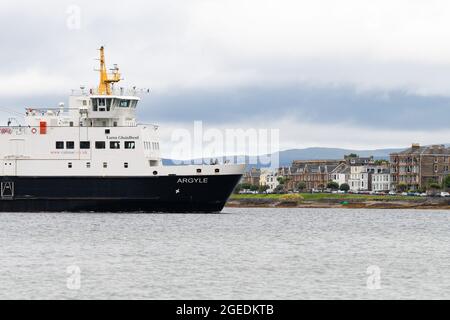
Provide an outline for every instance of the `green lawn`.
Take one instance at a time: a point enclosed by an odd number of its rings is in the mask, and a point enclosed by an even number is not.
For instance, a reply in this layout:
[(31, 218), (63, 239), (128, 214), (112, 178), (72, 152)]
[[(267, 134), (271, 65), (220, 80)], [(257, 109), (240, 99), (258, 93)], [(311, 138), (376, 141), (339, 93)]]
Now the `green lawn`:
[[(413, 200), (422, 199), (422, 197), (410, 196), (404, 196), (398, 195), (394, 196), (384, 195), (386, 196), (374, 195), (345, 194), (316, 193), (300, 193), (304, 200), (308, 201), (309, 200), (334, 199), (350, 200), (353, 199), (379, 200), (387, 200), (385, 201), (394, 200)], [(238, 200), (239, 199), (278, 199), (284, 196), (283, 194), (234, 194), (231, 196), (231, 200), (234, 199)]]

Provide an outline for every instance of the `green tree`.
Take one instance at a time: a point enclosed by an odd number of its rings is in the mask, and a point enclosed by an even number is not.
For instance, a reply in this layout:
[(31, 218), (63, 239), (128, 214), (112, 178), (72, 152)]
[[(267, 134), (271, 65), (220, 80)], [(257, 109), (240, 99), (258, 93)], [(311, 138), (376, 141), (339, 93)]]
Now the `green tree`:
[(450, 189), (450, 175), (447, 175), (443, 180), (443, 188), (446, 189)]
[(351, 189), (350, 188), (349, 184), (345, 183), (344, 183), (342, 184), (341, 184), (339, 188), (341, 191), (347, 192)]
[(353, 153), (350, 154), (345, 156), (348, 157), (352, 158), (356, 158), (359, 156), (357, 154)]
[(329, 183), (328, 181), (327, 188), (334, 190), (338, 190), (339, 189), (339, 185), (338, 183), (334, 181), (330, 181)]
[(258, 185), (250, 185), (250, 191), (258, 191), (259, 187)]
[(249, 183), (242, 183), (241, 185), (240, 183), (241, 189), (245, 189), (248, 190), (250, 189), (252, 185)]
[(258, 191), (261, 193), (263, 193), (267, 191), (270, 187), (267, 185), (260, 185)]
[(408, 190), (408, 185), (406, 183), (402, 182), (400, 182), (397, 186), (397, 190), (400, 192), (406, 192), (407, 188)]
[(387, 165), (390, 163), (386, 160), (375, 160), (374, 163), (376, 165)]
[(274, 189), (274, 193), (281, 194), (281, 193), (285, 193), (284, 186), (280, 184), (281, 185), (279, 185)]
[(438, 184), (438, 183), (432, 182), (434, 183), (430, 183), (428, 186), (428, 190), (433, 190), (435, 191), (441, 189), (441, 185)]
[(306, 189), (306, 183), (302, 181), (298, 182), (296, 186), (299, 191), (302, 191)]

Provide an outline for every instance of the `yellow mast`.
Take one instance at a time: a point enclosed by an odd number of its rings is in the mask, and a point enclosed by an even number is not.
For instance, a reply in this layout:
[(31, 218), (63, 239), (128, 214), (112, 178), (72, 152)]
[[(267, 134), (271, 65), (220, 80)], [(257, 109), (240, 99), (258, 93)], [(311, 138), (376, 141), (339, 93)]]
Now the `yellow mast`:
[(103, 95), (111, 95), (111, 84), (120, 81), (120, 74), (117, 66), (116, 64), (112, 70), (112, 73), (108, 74), (106, 69), (106, 65), (104, 55), (104, 48), (103, 46), (99, 49), (100, 51), (100, 82), (98, 88), (98, 94)]

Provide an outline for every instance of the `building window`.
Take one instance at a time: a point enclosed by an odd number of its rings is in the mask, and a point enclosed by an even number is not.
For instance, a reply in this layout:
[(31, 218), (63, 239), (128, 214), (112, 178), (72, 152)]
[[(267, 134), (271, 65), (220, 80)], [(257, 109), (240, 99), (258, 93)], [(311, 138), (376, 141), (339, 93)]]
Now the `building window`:
[(66, 149), (74, 149), (74, 142), (72, 141), (67, 141), (66, 144)]
[(103, 168), (107, 168), (107, 162), (103, 162)]
[(95, 148), (98, 149), (105, 149), (106, 143), (103, 141), (96, 141), (95, 144)]
[(126, 161), (124, 164), (124, 168), (128, 168), (128, 163)]
[(91, 165), (90, 162), (87, 162), (86, 164), (86, 168), (90, 168)]
[(64, 149), (64, 142), (62, 141), (56, 141), (56, 149)]
[(68, 164), (68, 168), (72, 168), (72, 162), (69, 162)]
[(80, 149), (90, 149), (90, 141), (80, 141)]
[(120, 149), (120, 142), (118, 141), (110, 141), (110, 149)]
[(124, 143), (125, 149), (135, 149), (135, 142), (133, 141), (125, 141), (125, 145)]

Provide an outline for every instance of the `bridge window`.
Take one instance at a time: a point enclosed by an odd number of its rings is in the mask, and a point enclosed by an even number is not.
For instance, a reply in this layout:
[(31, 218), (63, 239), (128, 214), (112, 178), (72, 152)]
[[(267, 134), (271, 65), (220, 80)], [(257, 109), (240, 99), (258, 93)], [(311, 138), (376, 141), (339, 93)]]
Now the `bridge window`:
[(130, 103), (130, 100), (120, 100), (119, 104), (119, 108), (120, 107), (126, 108), (129, 107)]
[(125, 149), (135, 149), (135, 142), (133, 141), (125, 141)]
[(90, 141), (80, 141), (80, 149), (90, 149)]
[(67, 141), (66, 144), (66, 149), (74, 149), (74, 142), (72, 141)]
[(64, 142), (62, 141), (56, 141), (56, 149), (64, 149)]
[(110, 149), (120, 149), (120, 141), (110, 141)]
[(98, 103), (97, 99), (92, 99), (93, 112), (94, 111), (98, 111)]
[(106, 145), (105, 141), (96, 141), (95, 144), (95, 148), (98, 149), (105, 149)]

